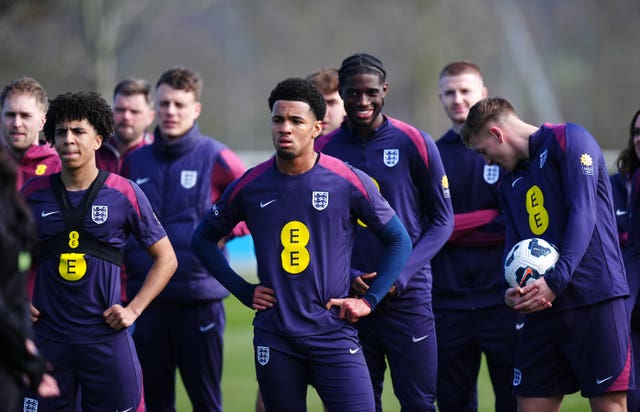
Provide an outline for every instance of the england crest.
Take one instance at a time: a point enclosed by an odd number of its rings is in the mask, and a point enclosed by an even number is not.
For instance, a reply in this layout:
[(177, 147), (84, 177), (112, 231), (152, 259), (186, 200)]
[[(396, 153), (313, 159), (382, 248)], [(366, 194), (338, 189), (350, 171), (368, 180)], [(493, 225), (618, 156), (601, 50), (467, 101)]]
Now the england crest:
[(256, 357), (257, 361), (261, 366), (265, 366), (269, 361), (270, 357), (270, 348), (267, 346), (257, 346), (256, 349)]
[(37, 412), (38, 410), (38, 400), (33, 398), (25, 397), (24, 396), (23, 407), (23, 412)]
[(181, 172), (180, 179), (180, 183), (182, 187), (186, 189), (190, 189), (194, 187), (196, 185), (198, 174), (198, 172), (194, 170), (182, 170)]
[(522, 374), (520, 369), (514, 368), (513, 382), (512, 385), (514, 386), (519, 386), (522, 380)]
[(497, 165), (484, 165), (483, 173), (483, 177), (486, 183), (491, 184), (493, 184), (497, 182), (499, 178), (500, 174), (500, 167)]
[(392, 167), (396, 165), (398, 163), (399, 159), (399, 149), (385, 149), (383, 153), (383, 160), (384, 164), (388, 167)]
[(329, 192), (323, 191), (313, 191), (312, 194), (312, 204), (315, 209), (320, 211), (323, 210), (328, 206), (329, 202)]
[(104, 205), (92, 205), (91, 216), (92, 221), (96, 223), (97, 224), (103, 224), (108, 218), (108, 206)]

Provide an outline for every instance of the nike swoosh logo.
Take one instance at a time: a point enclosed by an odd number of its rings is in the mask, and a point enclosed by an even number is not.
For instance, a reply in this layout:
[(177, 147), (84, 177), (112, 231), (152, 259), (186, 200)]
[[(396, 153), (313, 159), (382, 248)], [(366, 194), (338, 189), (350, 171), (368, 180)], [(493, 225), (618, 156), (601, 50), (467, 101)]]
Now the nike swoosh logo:
[(271, 200), (267, 202), (260, 202), (260, 208), (262, 208), (266, 207), (271, 204), (275, 202), (278, 199), (275, 199)]
[(351, 355), (352, 353), (352, 355), (357, 353), (358, 352), (360, 348), (351, 349), (350, 347), (349, 351)]
[(140, 185), (145, 183), (149, 181), (151, 179), (149, 178), (137, 178), (135, 182), (136, 182), (137, 185)]
[(523, 177), (519, 177), (515, 179), (512, 183), (512, 188), (514, 188), (516, 183), (520, 180), (524, 178)]
[(626, 214), (628, 213), (626, 212), (628, 211), (624, 210), (617, 209), (616, 212), (616, 216), (622, 216)]
[(601, 379), (596, 379), (596, 384), (599, 385), (613, 378), (613, 376), (611, 376)]
[(199, 328), (200, 332), (205, 332), (215, 327), (215, 322), (213, 322), (207, 325), (201, 326)]
[(45, 218), (46, 217), (55, 214), (60, 213), (60, 211), (45, 212), (44, 209), (41, 213), (41, 217)]
[[(132, 411), (133, 407), (131, 407), (125, 410), (120, 411), (122, 412), (128, 412)], [(116, 412), (118, 412), (117, 409)]]
[(524, 322), (522, 323), (517, 323), (515, 324), (515, 328), (516, 330), (520, 330), (524, 327), (525, 323)]
[(415, 336), (412, 336), (412, 342), (416, 343), (421, 341), (427, 338), (430, 335), (424, 335), (424, 336), (416, 338)]

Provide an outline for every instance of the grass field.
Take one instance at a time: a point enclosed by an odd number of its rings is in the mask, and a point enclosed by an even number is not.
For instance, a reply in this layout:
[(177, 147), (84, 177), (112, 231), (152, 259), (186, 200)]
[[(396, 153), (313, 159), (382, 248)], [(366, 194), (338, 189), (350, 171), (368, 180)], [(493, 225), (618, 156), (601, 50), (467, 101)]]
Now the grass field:
[[(227, 313), (227, 327), (225, 333), (225, 341), (223, 375), (222, 384), (224, 410), (228, 412), (253, 412), (257, 385), (254, 370), (252, 344), (252, 330), (251, 321), (254, 313), (233, 297), (229, 297), (225, 302)], [(479, 412), (485, 412), (493, 411), (494, 398), (484, 362), (479, 381)], [(588, 401), (575, 394), (565, 398), (561, 411), (566, 412), (581, 412), (589, 410)], [(386, 381), (387, 389), (383, 394), (383, 407), (386, 412), (396, 412), (400, 410), (398, 403), (393, 395), (388, 375)], [(186, 412), (193, 410), (181, 382), (178, 382), (177, 399), (177, 411)], [(314, 390), (310, 387), (308, 401), (308, 412), (322, 412), (321, 402)]]

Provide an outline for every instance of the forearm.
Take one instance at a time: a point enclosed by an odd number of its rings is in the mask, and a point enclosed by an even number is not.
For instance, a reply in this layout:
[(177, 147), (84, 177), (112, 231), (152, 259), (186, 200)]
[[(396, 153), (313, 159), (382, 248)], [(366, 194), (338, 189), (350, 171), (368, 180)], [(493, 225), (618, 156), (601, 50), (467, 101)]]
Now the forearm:
[(378, 273), (367, 292), (363, 297), (369, 304), (373, 310), (378, 303), (382, 300), (398, 277), (408, 258), (411, 253), (411, 241), (406, 230), (398, 218), (396, 216), (381, 229), (376, 235), (385, 245), (384, 253), (379, 264), (377, 273)]
[(193, 251), (208, 271), (230, 292), (235, 296), (246, 306), (251, 308), (253, 304), (253, 292), (256, 286), (247, 282), (230, 267), (227, 260), (217, 246), (218, 241), (224, 236), (215, 233), (208, 228), (206, 223), (202, 222), (194, 232), (191, 242), (191, 246)]
[(165, 287), (173, 275), (177, 267), (177, 260), (174, 252), (169, 240), (165, 237), (159, 241), (150, 248), (150, 252), (154, 258), (153, 263), (149, 271), (141, 288), (127, 306), (138, 317), (151, 302)]

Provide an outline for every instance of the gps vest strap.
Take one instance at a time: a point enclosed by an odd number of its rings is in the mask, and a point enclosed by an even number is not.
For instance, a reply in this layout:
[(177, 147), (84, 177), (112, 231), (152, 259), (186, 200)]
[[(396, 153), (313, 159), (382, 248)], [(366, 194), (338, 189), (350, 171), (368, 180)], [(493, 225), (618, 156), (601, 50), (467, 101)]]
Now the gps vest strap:
[[(52, 190), (65, 221), (65, 230), (57, 235), (52, 239), (39, 245), (39, 251), (40, 261), (62, 253), (82, 253), (91, 255), (108, 261), (120, 266), (123, 260), (121, 250), (107, 243), (97, 239), (85, 229), (83, 221), (99, 191), (108, 177), (110, 173), (100, 169), (98, 175), (85, 193), (79, 205), (74, 208), (71, 204), (67, 192), (61, 179), (60, 173), (52, 174), (50, 178)], [(78, 233), (78, 247), (70, 247), (70, 234), (73, 230)]]

